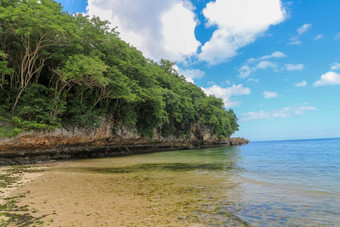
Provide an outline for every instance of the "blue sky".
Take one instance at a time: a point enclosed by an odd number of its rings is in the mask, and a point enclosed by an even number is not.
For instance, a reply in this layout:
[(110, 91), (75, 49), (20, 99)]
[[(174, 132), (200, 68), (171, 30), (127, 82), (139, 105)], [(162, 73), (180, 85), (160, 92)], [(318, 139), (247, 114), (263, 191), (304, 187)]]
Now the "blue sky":
[(318, 0), (287, 1), (273, 0), (217, 0), (213, 1), (199, 0), (125, 0), (58, 0), (69, 13), (80, 12), (99, 16), (103, 19), (111, 21), (113, 27), (117, 26), (122, 38), (142, 51), (146, 57), (156, 60), (164, 58), (176, 61), (178, 71), (206, 92), (221, 98), (225, 101), (226, 108), (232, 108), (239, 118), (240, 130), (234, 135), (254, 140), (296, 139), (340, 137), (340, 3), (335, 0), (322, 1)]

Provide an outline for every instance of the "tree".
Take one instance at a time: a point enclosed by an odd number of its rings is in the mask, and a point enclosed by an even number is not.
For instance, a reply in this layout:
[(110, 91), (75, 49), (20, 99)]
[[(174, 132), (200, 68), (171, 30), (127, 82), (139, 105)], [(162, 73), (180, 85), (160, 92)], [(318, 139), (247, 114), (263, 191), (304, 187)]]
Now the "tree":
[(67, 42), (67, 33), (71, 26), (69, 16), (63, 12), (61, 6), (55, 2), (50, 0), (21, 0), (23, 1), (15, 0), (8, 6), (0, 5), (0, 23), (4, 34), (2, 37), (1, 47), (9, 57), (9, 61), (15, 71), (11, 79), (11, 85), (18, 90), (14, 104), (12, 109), (15, 110), (19, 99), (24, 90), (34, 78), (37, 81), (44, 66), (46, 61), (58, 52), (58, 48)]
[(58, 127), (67, 122), (87, 127), (96, 127), (101, 115), (108, 115), (120, 124), (137, 126), (140, 135), (151, 137), (156, 130), (166, 136), (175, 136), (185, 138), (189, 136), (193, 125), (199, 122), (210, 126), (218, 138), (227, 138), (238, 128), (236, 115), (233, 111), (224, 109), (222, 100), (212, 96), (208, 96), (198, 87), (192, 83), (187, 82), (175, 69), (175, 62), (163, 59), (158, 63), (144, 57), (142, 53), (134, 47), (120, 39), (118, 34), (107, 21), (102, 21), (96, 17), (91, 18), (81, 14), (69, 15), (62, 11), (61, 5), (52, 0), (0, 0), (0, 113), (9, 112), (8, 116), (14, 116), (16, 126), (28, 128), (45, 128)]
[(89, 89), (95, 92), (96, 96), (96, 100), (92, 107), (93, 107), (101, 100), (110, 96), (111, 92), (107, 87), (110, 82), (109, 78), (105, 77), (104, 73), (108, 68), (105, 63), (95, 56), (93, 57), (89, 57), (82, 54), (78, 55), (70, 56), (63, 67), (60, 69), (55, 71), (60, 77), (62, 85), (59, 89), (58, 94), (61, 94), (64, 89), (69, 85), (69, 89), (75, 85), (79, 85), (84, 86), (85, 90)]
[(4, 60), (8, 57), (7, 56), (3, 51), (0, 51), (0, 73), (1, 77), (0, 82), (0, 89), (3, 89), (3, 86), (5, 82), (5, 75), (8, 75), (13, 73), (13, 69), (7, 67), (8, 63), (8, 62)]

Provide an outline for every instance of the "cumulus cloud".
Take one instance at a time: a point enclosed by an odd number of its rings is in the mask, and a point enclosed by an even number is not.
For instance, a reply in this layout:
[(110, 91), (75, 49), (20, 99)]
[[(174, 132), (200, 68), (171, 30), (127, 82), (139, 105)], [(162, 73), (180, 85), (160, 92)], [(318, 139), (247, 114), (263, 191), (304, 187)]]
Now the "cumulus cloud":
[(264, 91), (263, 93), (264, 97), (264, 98), (269, 99), (270, 98), (274, 98), (278, 97), (278, 96), (277, 92)]
[(335, 63), (332, 64), (331, 67), (332, 70), (336, 70), (340, 68), (340, 63), (335, 62)]
[(284, 20), (286, 16), (286, 12), (282, 5), (281, 0), (254, 0), (250, 1), (246, 0), (217, 0), (209, 2), (203, 12), (203, 14), (207, 20), (206, 26), (217, 26), (217, 30), (213, 34), (209, 41), (204, 44), (199, 55), (199, 60), (208, 62), (211, 65), (215, 65), (227, 61), (236, 55), (238, 50), (239, 49), (253, 42), (261, 35), (272, 25), (278, 24)]
[(200, 42), (196, 40), (195, 35), (195, 28), (197, 24), (194, 13), (190, 10), (192, 9), (184, 6), (186, 5), (182, 3), (177, 3), (173, 8), (162, 16), (163, 28), (162, 32), (164, 39), (164, 48), (168, 54), (173, 55), (169, 58), (176, 60), (183, 60), (182, 57), (186, 56), (190, 56), (195, 54), (197, 49), (200, 45)]
[(275, 68), (273, 69), (277, 68), (277, 64), (269, 61), (262, 61), (258, 63), (256, 67), (256, 69), (260, 69)]
[(287, 71), (290, 71), (301, 70), (305, 67), (304, 66), (303, 64), (294, 64), (296, 65), (292, 64), (286, 64), (285, 66)]
[(322, 34), (318, 34), (318, 35), (314, 37), (314, 40), (319, 40), (324, 37), (323, 36)]
[(300, 81), (302, 82), (295, 83), (294, 86), (299, 87), (303, 87), (307, 85), (307, 82), (305, 81)]
[(186, 70), (179, 68), (177, 70), (179, 74), (183, 75), (186, 79), (189, 82), (194, 83), (194, 79), (198, 78), (202, 78), (205, 74), (205, 72), (201, 70), (197, 69), (184, 69)]
[(331, 85), (340, 85), (340, 74), (338, 74), (335, 72), (334, 72), (331, 71), (326, 73), (321, 76), (320, 80), (316, 81), (314, 84), (314, 86), (318, 86)]
[(246, 121), (262, 119), (273, 118), (284, 118), (296, 115), (302, 115), (306, 114), (307, 111), (312, 111), (317, 110), (315, 107), (311, 106), (299, 106), (295, 107), (286, 107), (282, 109), (278, 110), (273, 110), (269, 112), (268, 112), (261, 110), (257, 112), (250, 112), (241, 114), (241, 121)]
[(232, 85), (234, 86), (224, 88), (217, 85), (214, 85), (208, 88), (202, 88), (203, 91), (208, 95), (213, 95), (218, 98), (221, 98), (223, 101), (226, 109), (234, 106), (237, 106), (239, 102), (232, 99), (233, 96), (245, 95), (249, 95), (251, 92), (250, 88), (245, 87), (244, 88), (242, 84), (237, 85)]
[(186, 58), (195, 55), (200, 44), (196, 39), (194, 31), (198, 23), (195, 16), (192, 5), (189, 1), (175, 0), (156, 0), (134, 1), (106, 0), (88, 0), (87, 13), (91, 16), (99, 16), (101, 19), (110, 21), (113, 27), (118, 26), (118, 30), (122, 39), (141, 50), (145, 56), (157, 60), (161, 58), (165, 58), (176, 61), (185, 61)]
[(311, 24), (305, 24), (303, 25), (297, 29), (297, 33), (300, 35), (308, 31), (312, 26)]
[(251, 75), (251, 73), (255, 71), (256, 69), (256, 67), (251, 67), (247, 65), (243, 65), (238, 71), (239, 71), (239, 75), (241, 78), (245, 78)]
[(257, 71), (259, 69), (265, 69), (270, 68), (274, 70), (274, 71), (278, 71), (278, 64), (274, 62), (270, 61), (267, 60), (277, 58), (282, 58), (287, 57), (284, 53), (279, 51), (276, 51), (271, 54), (272, 55), (267, 55), (257, 58), (251, 58), (247, 60), (247, 64), (243, 65), (238, 71), (239, 71), (239, 75), (241, 78), (245, 78), (249, 76), (253, 73)]

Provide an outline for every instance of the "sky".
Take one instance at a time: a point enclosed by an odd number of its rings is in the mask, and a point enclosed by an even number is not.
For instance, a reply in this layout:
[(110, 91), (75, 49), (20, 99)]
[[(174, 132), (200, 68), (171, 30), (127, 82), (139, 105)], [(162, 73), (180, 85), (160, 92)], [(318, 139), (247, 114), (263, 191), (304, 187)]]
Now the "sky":
[(70, 0), (58, 0), (70, 14), (85, 13), (111, 22), (112, 27), (116, 27), (122, 39), (141, 50), (145, 57), (158, 61), (163, 58), (175, 61), (178, 72), (185, 76), (187, 80), (202, 88), (204, 92), (223, 99), (226, 109), (233, 109), (239, 119), (240, 130), (233, 135), (247, 138), (254, 141), (263, 140), (302, 139), (340, 137), (340, 3), (336, 0), (213, 0)]

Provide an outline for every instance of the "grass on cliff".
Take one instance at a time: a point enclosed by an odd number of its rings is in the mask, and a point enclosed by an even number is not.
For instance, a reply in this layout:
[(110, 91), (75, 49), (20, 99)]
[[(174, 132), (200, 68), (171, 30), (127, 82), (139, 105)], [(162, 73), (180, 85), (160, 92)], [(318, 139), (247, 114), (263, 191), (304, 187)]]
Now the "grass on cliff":
[(30, 121), (24, 120), (16, 116), (11, 116), (7, 114), (7, 116), (3, 114), (2, 116), (0, 113), (0, 138), (5, 138), (3, 137), (11, 138), (16, 136), (25, 131), (34, 130), (47, 130), (49, 131), (54, 129), (58, 127), (59, 126), (45, 124), (43, 123), (38, 123), (35, 121)]

